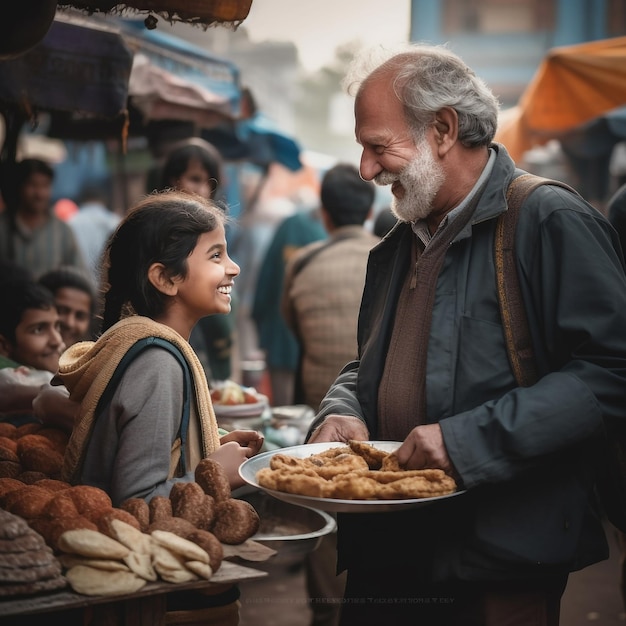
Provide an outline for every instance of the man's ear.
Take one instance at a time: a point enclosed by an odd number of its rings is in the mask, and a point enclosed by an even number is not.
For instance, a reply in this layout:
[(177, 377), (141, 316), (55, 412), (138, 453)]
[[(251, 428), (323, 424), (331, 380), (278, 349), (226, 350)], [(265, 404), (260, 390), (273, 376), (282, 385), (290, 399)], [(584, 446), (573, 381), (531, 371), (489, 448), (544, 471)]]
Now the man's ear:
[(458, 116), (456, 111), (450, 107), (444, 107), (437, 111), (434, 124), (435, 138), (438, 148), (441, 157), (450, 150), (456, 142), (458, 137)]
[(153, 263), (148, 270), (148, 279), (155, 288), (162, 293), (169, 296), (175, 296), (177, 292), (177, 283), (175, 282), (168, 276), (162, 263)]
[(13, 352), (13, 345), (4, 335), (0, 334), (0, 355), (5, 357), (10, 358)]

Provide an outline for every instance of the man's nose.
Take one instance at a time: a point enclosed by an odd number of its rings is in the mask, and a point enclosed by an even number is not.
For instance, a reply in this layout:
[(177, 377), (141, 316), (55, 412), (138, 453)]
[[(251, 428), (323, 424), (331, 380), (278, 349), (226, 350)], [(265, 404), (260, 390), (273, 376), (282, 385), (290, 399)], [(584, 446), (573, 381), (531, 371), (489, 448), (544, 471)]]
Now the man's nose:
[(366, 181), (372, 181), (383, 169), (375, 158), (367, 153), (366, 151), (363, 151), (360, 162), (360, 167), (359, 169), (361, 178)]

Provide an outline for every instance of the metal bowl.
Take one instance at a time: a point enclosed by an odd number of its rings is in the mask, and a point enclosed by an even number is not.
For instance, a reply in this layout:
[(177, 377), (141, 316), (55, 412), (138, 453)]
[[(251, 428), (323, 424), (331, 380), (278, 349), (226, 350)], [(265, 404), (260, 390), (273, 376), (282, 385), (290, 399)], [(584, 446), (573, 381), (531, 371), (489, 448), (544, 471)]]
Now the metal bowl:
[(239, 496), (254, 506), (260, 517), (260, 526), (258, 532), (250, 538), (276, 550), (277, 554), (270, 559), (271, 563), (278, 564), (290, 563), (300, 561), (309, 553), (316, 549), (325, 535), (335, 531), (336, 527), (335, 519), (326, 512), (281, 501), (261, 491), (256, 491), (243, 494)]

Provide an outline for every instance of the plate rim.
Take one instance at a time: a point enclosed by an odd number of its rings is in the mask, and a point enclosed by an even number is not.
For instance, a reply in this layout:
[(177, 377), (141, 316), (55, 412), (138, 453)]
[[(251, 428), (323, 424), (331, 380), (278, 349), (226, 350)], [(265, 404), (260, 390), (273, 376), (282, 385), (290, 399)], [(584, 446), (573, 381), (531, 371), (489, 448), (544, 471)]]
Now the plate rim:
[[(268, 397), (263, 394), (258, 394), (258, 397), (262, 399), (255, 403), (244, 403), (228, 405), (223, 405), (218, 403), (212, 402), (215, 415), (225, 417), (256, 417), (262, 414), (265, 408), (268, 404)], [(237, 413), (242, 409), (244, 409), (243, 413)], [(228, 409), (224, 413), (224, 408)]]
[[(466, 493), (466, 490), (458, 490), (453, 493), (424, 498), (377, 500), (351, 500), (332, 498), (323, 498), (289, 493), (270, 489), (260, 485), (246, 476), (244, 472), (262, 458), (269, 458), (278, 453), (289, 454), (289, 450), (302, 449), (317, 446), (320, 452), (331, 447), (346, 446), (345, 442), (324, 442), (317, 444), (304, 444), (266, 451), (248, 459), (239, 466), (239, 476), (250, 486), (263, 491), (270, 495), (286, 502), (320, 510), (328, 512), (379, 512), (417, 508)], [(373, 440), (365, 442), (375, 446), (377, 444), (394, 445), (394, 449), (400, 446), (402, 442), (394, 441), (379, 441)]]

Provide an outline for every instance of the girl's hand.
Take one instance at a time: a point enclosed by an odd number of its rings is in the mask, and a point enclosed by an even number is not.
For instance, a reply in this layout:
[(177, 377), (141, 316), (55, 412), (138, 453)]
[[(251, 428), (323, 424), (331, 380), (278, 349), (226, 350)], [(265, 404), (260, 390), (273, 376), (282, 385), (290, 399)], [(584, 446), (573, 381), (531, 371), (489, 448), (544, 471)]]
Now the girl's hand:
[(242, 486), (247, 483), (240, 477), (238, 471), (239, 467), (248, 457), (252, 455), (249, 447), (242, 446), (236, 441), (230, 441), (222, 444), (215, 452), (208, 456), (213, 460), (217, 461), (224, 469), (228, 478), (231, 489), (235, 489)]
[(249, 449), (248, 458), (257, 454), (260, 450), (264, 442), (264, 435), (256, 431), (250, 430), (234, 430), (221, 437), (220, 442), (222, 445), (229, 442), (236, 442), (241, 446)]

